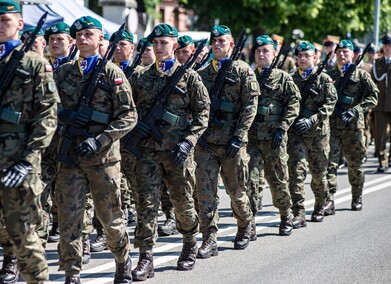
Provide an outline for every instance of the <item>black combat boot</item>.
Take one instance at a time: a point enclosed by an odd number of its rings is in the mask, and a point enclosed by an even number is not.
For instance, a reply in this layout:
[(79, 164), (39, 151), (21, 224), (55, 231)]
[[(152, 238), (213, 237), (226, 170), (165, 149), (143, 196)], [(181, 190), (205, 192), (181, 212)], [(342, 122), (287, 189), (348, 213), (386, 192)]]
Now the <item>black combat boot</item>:
[(107, 249), (108, 248), (107, 245), (106, 237), (104, 233), (100, 234), (98, 234), (95, 239), (91, 242), (90, 247), (92, 252), (100, 252)]
[(257, 240), (256, 226), (256, 222), (254, 220), (251, 222), (250, 237), (250, 241), (254, 241)]
[(90, 240), (88, 239), (83, 241), (83, 251), (82, 260), (82, 264), (87, 264), (89, 263), (91, 259), (90, 246)]
[(234, 249), (241, 250), (245, 249), (249, 244), (250, 240), (251, 226), (250, 224), (245, 227), (238, 227), (238, 229), (234, 242)]
[(19, 277), (19, 271), (17, 267), (17, 259), (15, 255), (4, 255), (3, 264), (2, 268), (0, 271), (0, 283), (9, 284), (15, 283), (18, 281)]
[(154, 276), (154, 270), (153, 257), (152, 253), (141, 253), (136, 268), (131, 272), (132, 274), (133, 280), (138, 281), (144, 281), (148, 278), (153, 278)]
[(49, 233), (48, 242), (50, 243), (54, 243), (59, 241), (60, 239), (60, 234), (58, 226), (58, 224), (53, 222), (52, 227)]
[(314, 222), (322, 222), (324, 218), (324, 210), (323, 206), (321, 206), (315, 205), (311, 218), (311, 221)]
[(362, 209), (362, 196), (357, 196), (359, 197), (353, 197), (352, 200), (352, 210), (355, 211), (361, 211)]
[(281, 216), (280, 218), (281, 220), (279, 228), (279, 235), (282, 236), (290, 236), (292, 232), (293, 228), (293, 216), (294, 215), (290, 214), (287, 216)]
[(116, 261), (116, 269), (115, 278), (113, 283), (116, 284), (127, 284), (132, 283), (132, 280), (131, 265), (132, 267), (131, 258), (129, 254), (127, 261), (123, 263), (117, 263)]
[(327, 216), (331, 215), (335, 215), (335, 208), (334, 201), (332, 200), (328, 200), (325, 205), (323, 211), (324, 209), (324, 215)]
[(196, 259), (197, 252), (198, 250), (197, 243), (195, 240), (191, 242), (184, 242), (183, 244), (182, 251), (178, 260), (177, 265), (177, 270), (184, 271), (192, 270), (194, 268)]
[(203, 259), (208, 258), (212, 256), (217, 256), (218, 254), (218, 249), (216, 241), (209, 239), (202, 241), (202, 244), (198, 250), (197, 258), (199, 258)]
[(163, 225), (159, 225), (158, 228), (158, 232), (159, 236), (168, 236), (173, 235), (178, 233), (177, 229), (176, 228), (176, 223), (175, 219), (171, 218), (167, 218), (167, 219)]
[(294, 216), (293, 219), (292, 223), (293, 229), (297, 229), (299, 228), (306, 227), (307, 225), (306, 221), (305, 216), (301, 215), (296, 215), (298, 216)]
[(65, 281), (65, 283), (63, 284), (78, 284), (82, 283), (80, 281), (80, 277), (78, 276), (66, 276)]

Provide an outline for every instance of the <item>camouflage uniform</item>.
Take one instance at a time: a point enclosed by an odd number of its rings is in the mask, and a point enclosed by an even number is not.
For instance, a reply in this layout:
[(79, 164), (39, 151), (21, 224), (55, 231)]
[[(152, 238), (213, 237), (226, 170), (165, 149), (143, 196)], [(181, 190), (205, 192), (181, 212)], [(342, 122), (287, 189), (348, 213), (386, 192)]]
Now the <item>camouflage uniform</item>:
[[(327, 193), (327, 178), (326, 178), (328, 162), (328, 157), (330, 149), (329, 143), (330, 133), (329, 117), (332, 113), (337, 99), (336, 91), (331, 79), (325, 72), (318, 76), (316, 80), (312, 85), (311, 89), (318, 93), (317, 96), (311, 93), (301, 101), (300, 113), (298, 118), (314, 118), (314, 126), (302, 134), (297, 131), (295, 127), (291, 127), (288, 133), (288, 150), (289, 158), (288, 162), (289, 172), (289, 187), (293, 205), (292, 207), (294, 216), (305, 216), (305, 208), (304, 204), (305, 198), (305, 191), (304, 182), (306, 178), (307, 168), (307, 161), (312, 178), (311, 188), (315, 196), (315, 208), (322, 208), (325, 204)], [(304, 80), (297, 70), (293, 76), (294, 81), (301, 90), (308, 80), (310, 73)], [(311, 73), (315, 73), (318, 67), (314, 67)]]
[[(329, 192), (329, 199), (333, 200), (337, 189), (337, 173), (340, 150), (343, 150), (348, 163), (348, 173), (349, 181), (352, 187), (352, 193), (353, 199), (361, 197), (365, 180), (364, 171), (362, 167), (362, 160), (365, 156), (364, 117), (364, 112), (376, 106), (378, 90), (375, 84), (366, 71), (357, 68), (352, 75), (350, 81), (342, 94), (338, 94), (338, 101), (336, 105), (335, 110), (330, 119), (331, 134), (330, 135), (330, 148), (329, 163), (327, 172), (327, 176)], [(345, 123), (337, 115), (338, 112), (349, 109), (353, 108), (358, 112), (359, 118), (349, 123)], [(329, 71), (330, 76), (335, 82), (336, 87), (343, 75), (338, 68)]]
[[(287, 163), (288, 159), (287, 150), (287, 135), (284, 136), (281, 146), (276, 149), (272, 149), (272, 133), (278, 128), (283, 129), (286, 133), (298, 115), (300, 106), (299, 107), (300, 94), (290, 75), (283, 71), (278, 69), (273, 69), (265, 85), (271, 86), (270, 90), (265, 88), (261, 89), (261, 96), (259, 100), (257, 114), (254, 123), (255, 128), (250, 131), (252, 137), (256, 137), (256, 144), (251, 146), (257, 148), (258, 155), (261, 157), (260, 162), (264, 169), (265, 173), (265, 177), (269, 185), (272, 195), (273, 205), (278, 208), (281, 216), (288, 216), (291, 211), (290, 207), (292, 205), (288, 187), (288, 170)], [(255, 72), (258, 81), (262, 75), (257, 68)], [(250, 168), (250, 172), (254, 171)]]
[[(1, 102), (2, 106), (22, 113), (19, 125), (10, 124), (0, 119), (0, 163), (4, 170), (19, 161), (28, 161), (34, 168), (28, 175), (24, 182), (17, 188), (6, 188), (0, 183), (0, 207), (5, 223), (6, 230), (11, 239), (18, 261), (19, 269), (26, 282), (43, 281), (48, 279), (48, 270), (43, 248), (36, 232), (36, 225), (40, 223), (41, 217), (39, 213), (40, 206), (40, 195), (43, 189), (41, 181), (39, 176), (41, 172), (41, 153), (49, 144), (56, 128), (57, 124), (56, 116), (59, 99), (55, 84), (52, 75), (52, 68), (47, 60), (32, 52), (28, 52), (23, 58), (21, 68), (31, 75), (25, 79), (15, 76), (10, 87), (3, 96)], [(0, 75), (4, 72), (3, 68), (10, 58), (9, 54), (0, 64)], [(21, 45), (15, 48), (20, 49)]]
[[(137, 115), (131, 95), (130, 86), (123, 73), (114, 63), (108, 62), (105, 68), (102, 80), (110, 90), (110, 94), (98, 87), (89, 105), (96, 111), (112, 115), (108, 126), (90, 123), (87, 127), (90, 134), (96, 137), (102, 146), (100, 151), (86, 158), (80, 158), (74, 169), (64, 164), (60, 164), (56, 182), (56, 201), (59, 206), (60, 242), (60, 254), (59, 269), (64, 270), (67, 276), (79, 275), (81, 269), (82, 253), (82, 245), (83, 213), (85, 206), (85, 199), (86, 193), (90, 188), (97, 215), (103, 226), (107, 237), (107, 243), (114, 256), (117, 263), (124, 263), (128, 258), (130, 247), (129, 237), (125, 229), (123, 213), (121, 209), (120, 192), (120, 184), (121, 180), (119, 139), (132, 129), (136, 123)], [(91, 73), (83, 77), (80, 72), (77, 61), (61, 66), (56, 73), (56, 80), (64, 109), (74, 110), (84, 89)], [(75, 146), (83, 141), (83, 137), (77, 137), (73, 144)], [(69, 154), (71, 158), (75, 159), (72, 149)]]
[[(188, 70), (176, 86), (185, 91), (185, 95), (180, 95), (176, 93), (171, 94), (164, 106), (167, 111), (179, 116), (180, 122), (174, 126), (164, 121), (157, 125), (158, 130), (163, 136), (162, 141), (156, 141), (150, 136), (137, 145), (143, 156), (136, 163), (137, 187), (134, 193), (137, 213), (137, 225), (135, 233), (135, 247), (139, 248), (141, 253), (151, 253), (155, 242), (153, 237), (156, 229), (156, 221), (160, 198), (160, 189), (163, 181), (170, 193), (170, 199), (174, 206), (178, 231), (184, 236), (184, 242), (193, 242), (198, 231), (198, 218), (194, 207), (193, 192), (195, 184), (195, 164), (192, 151), (183, 165), (174, 168), (172, 150), (176, 144), (184, 139), (188, 140), (194, 145), (207, 127), (210, 102), (205, 88), (200, 78), (195, 71)], [(136, 99), (140, 118), (142, 119), (174, 71), (180, 64), (176, 62), (165, 74), (160, 74), (154, 65), (149, 67), (140, 75), (137, 70), (131, 81), (132, 88)]]
[[(244, 61), (233, 61), (232, 72), (229, 76), (235, 81), (234, 85), (225, 84), (220, 95), (221, 99), (233, 106), (234, 112), (229, 112), (218, 111), (216, 118), (225, 124), (221, 129), (211, 126), (205, 131), (204, 139), (207, 143), (207, 149), (197, 144), (195, 156), (197, 164), (196, 173), (197, 182), (196, 191), (198, 202), (200, 222), (200, 228), (204, 241), (211, 240), (216, 242), (218, 228), (217, 224), (218, 218), (218, 198), (217, 193), (219, 172), (224, 183), (226, 191), (230, 197), (234, 216), (237, 220), (239, 228), (247, 227), (252, 219), (252, 214), (249, 199), (247, 195), (248, 165), (250, 158), (246, 150), (248, 139), (248, 132), (256, 114), (259, 92), (259, 87), (254, 74), (250, 67)], [(210, 64), (199, 71), (205, 85), (209, 91), (212, 89), (218, 73), (214, 68), (213, 64)], [(233, 158), (226, 158), (227, 145), (234, 136), (239, 138), (243, 142), (239, 153)]]

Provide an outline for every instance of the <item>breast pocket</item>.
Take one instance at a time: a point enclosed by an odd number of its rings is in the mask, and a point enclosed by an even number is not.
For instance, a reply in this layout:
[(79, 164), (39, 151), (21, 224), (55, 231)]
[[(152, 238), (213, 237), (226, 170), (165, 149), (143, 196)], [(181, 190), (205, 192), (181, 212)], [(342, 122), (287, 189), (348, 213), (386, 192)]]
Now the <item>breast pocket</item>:
[(68, 77), (64, 79), (65, 80), (61, 83), (60, 84), (60, 88), (63, 93), (67, 95), (68, 99), (68, 100), (73, 97), (76, 94), (78, 87), (77, 83), (70, 78)]

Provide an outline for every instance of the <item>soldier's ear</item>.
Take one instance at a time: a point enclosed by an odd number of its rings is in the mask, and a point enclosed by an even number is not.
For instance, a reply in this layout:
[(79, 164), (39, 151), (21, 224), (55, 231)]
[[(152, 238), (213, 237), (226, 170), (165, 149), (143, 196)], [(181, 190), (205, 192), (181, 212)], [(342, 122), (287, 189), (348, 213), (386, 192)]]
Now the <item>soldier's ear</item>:
[(176, 42), (174, 42), (173, 45), (173, 50), (175, 51), (179, 46), (180, 45)]

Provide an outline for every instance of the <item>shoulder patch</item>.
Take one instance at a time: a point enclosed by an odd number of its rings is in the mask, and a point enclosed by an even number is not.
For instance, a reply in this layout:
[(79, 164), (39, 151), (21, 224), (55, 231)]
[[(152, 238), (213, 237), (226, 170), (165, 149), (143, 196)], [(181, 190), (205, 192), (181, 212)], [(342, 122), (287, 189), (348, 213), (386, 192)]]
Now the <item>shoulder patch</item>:
[(258, 83), (256, 82), (251, 82), (250, 86), (252, 91), (258, 91)]
[(51, 64), (45, 64), (45, 72), (53, 72), (53, 68)]
[(119, 101), (124, 104), (128, 104), (129, 102), (127, 93), (125, 91), (121, 91), (118, 95), (119, 95)]
[(123, 79), (121, 78), (115, 78), (114, 81), (115, 85), (119, 85), (123, 83)]
[(248, 73), (249, 73), (250, 76), (253, 76), (254, 75), (254, 71), (250, 68)]

